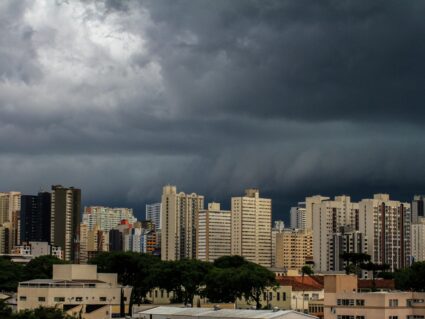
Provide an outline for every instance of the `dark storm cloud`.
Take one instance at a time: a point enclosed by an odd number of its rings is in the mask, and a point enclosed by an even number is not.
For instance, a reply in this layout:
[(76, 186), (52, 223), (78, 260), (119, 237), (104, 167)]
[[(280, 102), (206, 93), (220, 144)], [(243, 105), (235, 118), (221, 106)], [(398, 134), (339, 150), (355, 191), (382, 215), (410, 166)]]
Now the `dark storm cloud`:
[(424, 115), (425, 35), (425, 3), (421, 1), (226, 1), (135, 1), (55, 1), (45, 0), (23, 1), (1, 1), (0, 9), (0, 190), (18, 189), (29, 194), (57, 183), (82, 187), (86, 204), (129, 205), (142, 209), (143, 202), (159, 200), (162, 185), (175, 182), (182, 191), (203, 193), (210, 199), (224, 201), (227, 206), (231, 195), (240, 195), (245, 187), (257, 186), (276, 203), (274, 209), (277, 216), (285, 214), (288, 207), (307, 195), (318, 193), (330, 195), (344, 193), (359, 197), (378, 191), (389, 191), (405, 201), (415, 192), (423, 192), (425, 175), (422, 170), (424, 129), (420, 124)]

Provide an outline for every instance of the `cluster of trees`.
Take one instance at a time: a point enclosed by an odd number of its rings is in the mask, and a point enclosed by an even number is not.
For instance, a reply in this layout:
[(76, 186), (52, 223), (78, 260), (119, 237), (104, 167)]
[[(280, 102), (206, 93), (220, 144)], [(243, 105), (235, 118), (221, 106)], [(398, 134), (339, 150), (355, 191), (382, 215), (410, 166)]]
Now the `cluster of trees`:
[(77, 318), (66, 314), (60, 309), (54, 308), (42, 307), (36, 308), (38, 309), (20, 311), (19, 313), (13, 313), (10, 307), (9, 307), (2, 301), (0, 301), (0, 318), (3, 319), (77, 319)]
[(148, 302), (145, 297), (150, 290), (158, 288), (174, 293), (175, 302), (182, 302), (186, 304), (192, 304), (195, 295), (206, 297), (212, 302), (216, 303), (227, 302), (235, 302), (237, 298), (243, 297), (247, 300), (255, 302), (257, 308), (261, 308), (260, 297), (267, 287), (272, 287), (277, 285), (274, 273), (263, 267), (248, 261), (239, 256), (227, 256), (219, 258), (212, 263), (189, 259), (185, 259), (177, 261), (162, 261), (158, 258), (150, 255), (128, 252), (112, 252), (100, 254), (89, 262), (97, 265), (100, 272), (111, 272), (118, 273), (118, 279), (121, 284), (134, 286), (131, 301), (138, 304)]
[(18, 282), (33, 279), (47, 279), (52, 277), (53, 264), (61, 264), (65, 262), (53, 256), (45, 256), (37, 257), (25, 265), (21, 265), (13, 262), (8, 258), (4, 257), (0, 257), (0, 291), (7, 291), (12, 292), (17, 290)]

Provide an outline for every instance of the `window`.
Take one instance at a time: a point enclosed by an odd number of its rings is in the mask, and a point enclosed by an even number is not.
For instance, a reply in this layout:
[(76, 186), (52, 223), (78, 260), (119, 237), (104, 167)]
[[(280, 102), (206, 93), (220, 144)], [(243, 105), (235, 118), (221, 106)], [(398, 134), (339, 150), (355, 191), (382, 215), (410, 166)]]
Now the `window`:
[(280, 301), (280, 292), (277, 292), (276, 297), (277, 301)]
[(356, 319), (365, 319), (365, 316), (356, 316)]
[(45, 302), (46, 301), (45, 297), (38, 297), (38, 301), (41, 302)]
[(26, 301), (27, 299), (27, 297), (25, 296), (20, 296), (19, 299), (21, 301)]
[(398, 319), (398, 316), (389, 316), (389, 319)]
[(82, 302), (83, 301), (83, 297), (77, 297), (75, 298), (77, 302)]
[(304, 298), (302, 298), (306, 301), (310, 300), (309, 299), (309, 294), (304, 294)]
[(158, 291), (156, 289), (154, 293), (155, 293), (155, 298), (159, 297), (158, 296)]
[(269, 292), (269, 301), (272, 301), (273, 299), (273, 293), (271, 292)]
[(65, 297), (54, 297), (54, 302), (64, 302), (65, 301)]
[(164, 296), (164, 290), (161, 290), (161, 298), (165, 297)]
[(285, 301), (286, 301), (286, 292), (283, 292), (282, 295), (282, 300)]
[(362, 299), (357, 299), (356, 302), (356, 306), (364, 306), (365, 304), (364, 300)]
[(390, 299), (389, 302), (389, 307), (398, 307), (398, 299)]
[(103, 302), (106, 302), (106, 297), (99, 297), (99, 300)]

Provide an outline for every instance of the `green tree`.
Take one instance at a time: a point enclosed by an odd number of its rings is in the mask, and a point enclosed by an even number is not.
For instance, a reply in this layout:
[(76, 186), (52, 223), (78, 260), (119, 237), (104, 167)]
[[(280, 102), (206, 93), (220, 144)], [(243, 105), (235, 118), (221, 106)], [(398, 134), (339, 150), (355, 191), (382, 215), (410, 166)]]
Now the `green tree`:
[(263, 267), (254, 263), (246, 261), (242, 256), (224, 256), (214, 261), (213, 267), (208, 274), (206, 280), (206, 287), (204, 291), (205, 296), (213, 302), (235, 302), (237, 298), (243, 297), (248, 301), (254, 301), (259, 310), (262, 306), (260, 302), (261, 295), (265, 292), (267, 288), (277, 286), (277, 282), (274, 273)]
[(413, 263), (410, 267), (398, 270), (394, 273), (396, 288), (402, 290), (409, 290), (418, 291), (422, 292), (425, 291), (425, 262), (423, 261), (421, 262), (417, 262)]
[(340, 255), (340, 256), (347, 264), (345, 268), (346, 274), (351, 274), (349, 273), (355, 274), (358, 276), (361, 270), (360, 265), (366, 263), (370, 262), (371, 258), (371, 256), (367, 254), (363, 253), (348, 253), (346, 252)]
[(315, 273), (314, 272), (310, 265), (305, 265), (301, 268), (302, 280), (302, 290), (303, 288), (302, 297), (302, 309), (304, 313), (304, 297), (305, 293), (304, 280), (305, 275), (310, 276), (311, 276)]
[(375, 291), (376, 289), (376, 279), (377, 275), (379, 272), (383, 272), (389, 269), (391, 267), (387, 264), (381, 264), (373, 263), (369, 261), (368, 263), (364, 263), (360, 264), (360, 268), (364, 270), (371, 271), (372, 273), (372, 285), (373, 283), (372, 290)]
[(12, 318), (12, 309), (3, 301), (5, 300), (0, 300), (0, 318), (4, 319), (8, 319)]
[(48, 279), (52, 278), (53, 272), (53, 264), (63, 264), (68, 263), (54, 256), (48, 255), (37, 257), (33, 259), (27, 264), (25, 265), (23, 274), (24, 280), (39, 279)]
[(0, 257), (0, 291), (16, 291), (18, 286), (19, 281), (21, 281), (23, 277), (23, 266), (15, 263), (8, 259), (4, 257)]
[(195, 295), (199, 295), (202, 293), (202, 289), (206, 283), (206, 278), (212, 266), (210, 263), (204, 262), (194, 259), (183, 259), (181, 260), (168, 262), (164, 264), (159, 273), (156, 274), (160, 276), (156, 281), (159, 287), (168, 291), (174, 291), (177, 295), (181, 297), (184, 304), (189, 304), (193, 305), (193, 300)]

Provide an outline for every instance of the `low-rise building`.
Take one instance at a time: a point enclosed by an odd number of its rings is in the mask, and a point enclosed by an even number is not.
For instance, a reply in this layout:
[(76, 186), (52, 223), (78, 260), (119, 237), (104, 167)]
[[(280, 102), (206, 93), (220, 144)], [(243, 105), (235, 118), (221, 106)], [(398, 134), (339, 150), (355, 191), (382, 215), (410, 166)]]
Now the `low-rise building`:
[(126, 314), (128, 309), (132, 287), (127, 286), (123, 287), (117, 283), (117, 274), (105, 273), (97, 273), (97, 265), (82, 265), (68, 264), (66, 265), (53, 265), (53, 279), (36, 279), (19, 283), (18, 289), (17, 310), (33, 309), (41, 306), (50, 307), (57, 307), (62, 309), (69, 314), (76, 315), (80, 315), (84, 319), (111, 318), (119, 316), (121, 305), (121, 297), (123, 293)]
[(210, 308), (192, 308), (170, 307), (157, 307), (148, 310), (142, 311), (138, 313), (138, 318), (149, 319), (167, 319), (181, 318), (214, 319), (218, 318), (241, 319), (245, 318), (268, 319), (293, 319), (314, 318), (318, 318), (313, 316), (292, 311), (272, 310), (251, 310), (229, 309), (222, 309), (218, 307)]
[(400, 291), (358, 292), (358, 281), (356, 276), (352, 275), (327, 275), (325, 278), (324, 317), (327, 319), (391, 319), (410, 319), (425, 318), (425, 292)]

